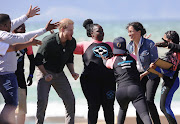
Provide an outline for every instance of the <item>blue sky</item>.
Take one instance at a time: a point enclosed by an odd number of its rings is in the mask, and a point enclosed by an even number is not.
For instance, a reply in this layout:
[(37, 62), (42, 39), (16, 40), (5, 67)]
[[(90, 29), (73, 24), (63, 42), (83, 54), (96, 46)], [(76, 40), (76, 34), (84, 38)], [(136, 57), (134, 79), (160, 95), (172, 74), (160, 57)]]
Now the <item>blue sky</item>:
[(58, 21), (62, 19), (63, 18), (70, 18), (74, 20), (83, 20), (89, 18), (91, 18), (95, 20), (102, 20), (106, 21), (117, 20), (168, 20), (180, 20), (180, 1), (178, 0), (123, 0), (0, 0), (4, 2), (1, 2), (0, 13), (5, 13), (9, 14), (12, 19), (18, 17), (27, 12), (28, 9), (31, 4), (34, 6), (38, 5), (41, 9), (40, 15), (41, 13), (41, 15), (31, 19), (31, 21), (47, 21), (52, 18), (53, 20)]

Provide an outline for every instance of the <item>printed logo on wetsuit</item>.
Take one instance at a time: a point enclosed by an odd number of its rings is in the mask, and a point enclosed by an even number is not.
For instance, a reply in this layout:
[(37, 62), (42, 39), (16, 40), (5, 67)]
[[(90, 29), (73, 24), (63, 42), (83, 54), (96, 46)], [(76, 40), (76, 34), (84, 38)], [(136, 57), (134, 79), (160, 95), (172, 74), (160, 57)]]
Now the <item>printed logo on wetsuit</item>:
[(92, 51), (94, 52), (95, 56), (101, 58), (101, 54), (102, 55), (105, 57), (109, 56), (108, 55), (108, 49), (104, 46), (97, 46), (93, 48)]
[(126, 62), (126, 58), (128, 57), (125, 56), (120, 57), (124, 60), (123, 61), (116, 64), (119, 66), (121, 66), (122, 69), (131, 68), (131, 63), (133, 63), (133, 60), (127, 60)]
[(111, 90), (106, 93), (107, 99), (113, 99), (115, 96), (115, 91)]

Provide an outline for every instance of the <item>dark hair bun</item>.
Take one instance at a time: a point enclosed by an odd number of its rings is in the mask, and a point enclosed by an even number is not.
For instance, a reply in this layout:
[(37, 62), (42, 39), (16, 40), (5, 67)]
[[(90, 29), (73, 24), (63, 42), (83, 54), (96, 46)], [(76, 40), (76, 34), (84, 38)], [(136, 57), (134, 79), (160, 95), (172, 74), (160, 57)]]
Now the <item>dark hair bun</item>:
[(87, 26), (88, 25), (93, 24), (93, 20), (91, 19), (87, 19), (83, 22), (83, 26), (86, 30)]
[(90, 37), (91, 37), (91, 33), (93, 25), (93, 20), (91, 19), (86, 19), (83, 24), (83, 26), (86, 30), (87, 32), (87, 36)]

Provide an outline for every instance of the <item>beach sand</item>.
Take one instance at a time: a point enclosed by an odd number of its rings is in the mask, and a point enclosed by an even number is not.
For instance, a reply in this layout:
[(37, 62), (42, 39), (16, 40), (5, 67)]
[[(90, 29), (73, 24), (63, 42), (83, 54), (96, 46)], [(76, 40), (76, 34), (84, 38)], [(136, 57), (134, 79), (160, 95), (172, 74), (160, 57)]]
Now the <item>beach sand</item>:
[[(51, 123), (53, 124), (57, 124), (61, 123), (59, 124), (64, 124), (64, 117), (47, 117), (45, 120), (44, 124), (48, 124), (46, 123), (51, 124)], [(75, 120), (75, 124), (87, 124), (87, 119), (86, 119), (82, 117), (76, 117)], [(123, 124), (136, 124), (136, 118), (134, 117), (126, 117), (125, 123)], [(166, 120), (165, 116), (160, 116), (161, 122), (163, 124), (168, 124), (167, 120)], [(34, 121), (35, 123), (35, 117), (27, 117), (26, 121), (29, 122), (27, 121), (32, 121), (30, 122)], [(176, 116), (177, 123), (180, 123), (180, 115), (176, 115), (175, 118)], [(98, 123), (96, 124), (106, 124), (104, 120), (98, 120)], [(117, 118), (116, 116), (115, 123), (116, 124), (117, 120)]]

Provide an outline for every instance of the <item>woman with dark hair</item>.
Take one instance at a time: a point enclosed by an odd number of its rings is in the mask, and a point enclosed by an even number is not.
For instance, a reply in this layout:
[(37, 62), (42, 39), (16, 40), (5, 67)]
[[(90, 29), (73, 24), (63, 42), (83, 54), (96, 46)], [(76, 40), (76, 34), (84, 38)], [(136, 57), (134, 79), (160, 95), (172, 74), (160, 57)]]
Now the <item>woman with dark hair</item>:
[(84, 70), (82, 74), (81, 73), (80, 81), (82, 89), (88, 104), (88, 124), (96, 124), (97, 122), (98, 116), (98, 112), (100, 108), (101, 104), (103, 109), (104, 113), (105, 120), (107, 124), (114, 124), (114, 107), (115, 93), (116, 87), (114, 75), (112, 70), (106, 68), (101, 58), (100, 54), (106, 57), (108, 57), (111, 55), (113, 46), (112, 42), (102, 42), (104, 37), (104, 35), (103, 28), (98, 24), (93, 24), (93, 21), (90, 19), (86, 19), (88, 20), (85, 20), (83, 25), (85, 28), (87, 32), (87, 36), (92, 38), (92, 41), (88, 42), (86, 41), (78, 43), (74, 52), (74, 54), (78, 54), (82, 55), (83, 60), (84, 64)]
[[(162, 69), (161, 69), (158, 67), (153, 63), (150, 65), (150, 68), (154, 68), (157, 71), (162, 73), (163, 75), (163, 79), (164, 81), (162, 87), (161, 94), (160, 107), (162, 112), (163, 112), (167, 119), (169, 123), (170, 124), (177, 124), (177, 122), (173, 113), (171, 109), (171, 102), (175, 91), (178, 89), (179, 85), (179, 81), (178, 74), (180, 67), (180, 51), (176, 51), (176, 49), (170, 49), (169, 52), (166, 53), (165, 60), (170, 62), (173, 63), (173, 67), (168, 70)], [(179, 45), (179, 36), (176, 31), (167, 31), (164, 35), (163, 39), (164, 41), (165, 42), (169, 44), (169, 43), (173, 43)], [(156, 44), (157, 46), (159, 45), (157, 44)]]
[(117, 120), (117, 124), (124, 124), (125, 118), (129, 103), (132, 102), (144, 124), (151, 124), (151, 120), (148, 111), (144, 94), (140, 86), (140, 75), (138, 72), (136, 65), (136, 61), (133, 57), (135, 56), (133, 55), (128, 53), (127, 49), (126, 48), (126, 41), (124, 38), (120, 37), (116, 38), (115, 38), (113, 42), (113, 57), (107, 60), (102, 56), (104, 64), (105, 64), (107, 68), (113, 69), (116, 80), (117, 86), (116, 94), (116, 98), (120, 106), (120, 107)]
[[(160, 121), (156, 106), (155, 107), (154, 99), (156, 91), (160, 81), (160, 78), (156, 75), (151, 73), (146, 76), (144, 76), (145, 73), (151, 63), (155, 61), (158, 57), (157, 47), (155, 47), (155, 43), (151, 40), (143, 37), (146, 33), (146, 31), (141, 23), (137, 22), (132, 22), (127, 25), (128, 34), (130, 38), (131, 42), (128, 44), (127, 48), (131, 54), (134, 54), (137, 58), (136, 63), (137, 61), (137, 68), (140, 74), (140, 84), (146, 97), (146, 100), (150, 113), (152, 119), (155, 124), (160, 124)], [(139, 124), (143, 123), (142, 122), (137, 113), (137, 123)]]

